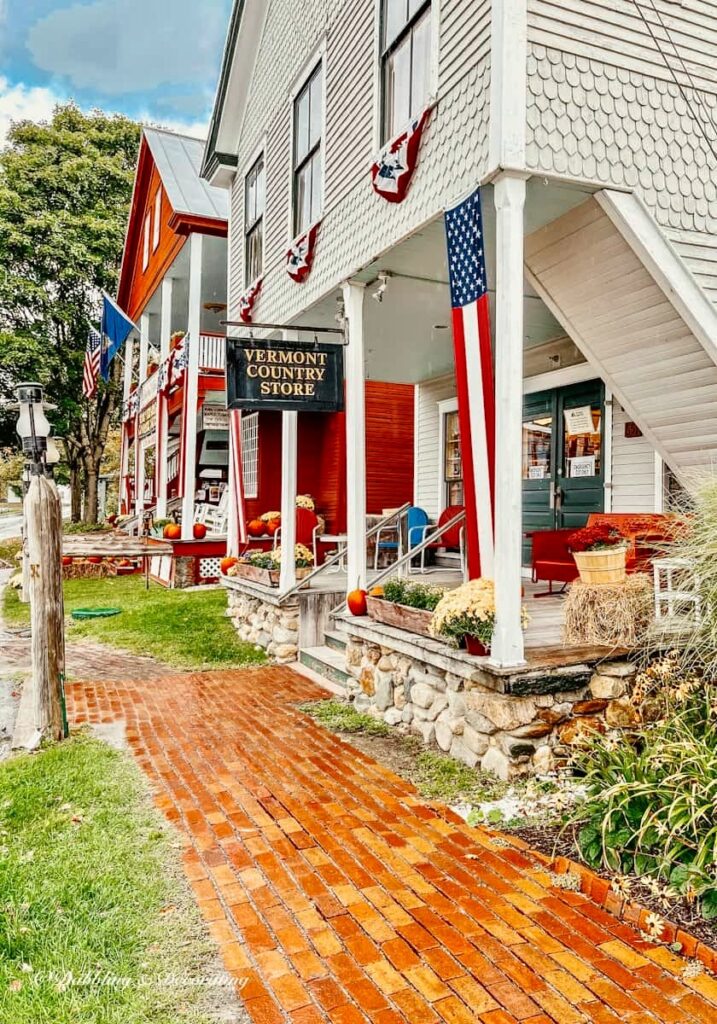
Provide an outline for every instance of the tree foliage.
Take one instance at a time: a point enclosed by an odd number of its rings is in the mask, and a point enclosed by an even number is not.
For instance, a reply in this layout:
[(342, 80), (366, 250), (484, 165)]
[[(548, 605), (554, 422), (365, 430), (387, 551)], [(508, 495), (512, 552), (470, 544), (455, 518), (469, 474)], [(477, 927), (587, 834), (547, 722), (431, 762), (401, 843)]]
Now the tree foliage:
[[(45, 385), (48, 398), (58, 406), (51, 418), (57, 435), (65, 438), (69, 468), (76, 480), (81, 472), (86, 492), (86, 518), (91, 521), (96, 517), (96, 480), (109, 428), (116, 417), (120, 399), (120, 361), (114, 360), (112, 379), (101, 386), (97, 399), (87, 403), (82, 397), (82, 368), (89, 325), (99, 322), (102, 290), (114, 293), (120, 263), (141, 126), (125, 117), (94, 111), (86, 115), (73, 104), (57, 106), (49, 123), (18, 122), (11, 127), (6, 148), (0, 154), (0, 397), (9, 399), (18, 380), (38, 380)], [(0, 444), (14, 442), (14, 414), (3, 413), (0, 423)]]

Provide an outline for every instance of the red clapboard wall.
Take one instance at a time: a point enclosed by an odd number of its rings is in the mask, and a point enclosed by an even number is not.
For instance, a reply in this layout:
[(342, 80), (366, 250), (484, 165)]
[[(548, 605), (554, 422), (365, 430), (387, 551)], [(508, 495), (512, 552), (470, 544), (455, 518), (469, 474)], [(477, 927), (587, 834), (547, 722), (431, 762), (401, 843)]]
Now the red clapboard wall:
[[(366, 381), (366, 426), (367, 512), (377, 514), (384, 508), (396, 507), (413, 498), (414, 446), (414, 390), (412, 385)], [(314, 496), (317, 510), (326, 519), (327, 532), (343, 532), (346, 528), (346, 455), (344, 414), (301, 413), (298, 418), (298, 446), (297, 491)], [(281, 509), (281, 413), (261, 412), (259, 422), (258, 498), (246, 500), (247, 519), (251, 519), (267, 511)]]

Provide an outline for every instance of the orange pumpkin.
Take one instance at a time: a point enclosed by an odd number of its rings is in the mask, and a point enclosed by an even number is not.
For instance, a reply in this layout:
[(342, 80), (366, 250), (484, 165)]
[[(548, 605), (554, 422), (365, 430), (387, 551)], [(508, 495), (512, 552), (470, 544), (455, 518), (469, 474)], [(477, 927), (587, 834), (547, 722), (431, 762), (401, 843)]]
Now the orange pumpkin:
[(68, 566), (72, 564), (73, 562), (73, 558), (72, 556), (64, 555), (66, 556), (62, 556), (62, 565), (64, 566)]
[(87, 560), (88, 563), (98, 565), (102, 563), (102, 557), (98, 556), (88, 556)]
[(177, 540), (181, 538), (181, 527), (175, 523), (167, 523), (163, 530), (163, 535), (164, 539)]
[(357, 616), (364, 616), (367, 612), (367, 594), (365, 590), (361, 589), (355, 589), (347, 595), (347, 606), (352, 615)]
[(233, 556), (228, 556), (220, 560), (220, 570), (221, 574), (226, 575), (229, 569), (238, 562), (237, 558)]
[(250, 536), (255, 537), (262, 536), (265, 532), (265, 524), (263, 520), (259, 519), (254, 519), (248, 523), (247, 529)]
[(272, 536), (274, 535), (281, 525), (281, 521), (277, 518), (269, 521), (266, 527), (267, 533)]
[(205, 538), (207, 534), (207, 527), (202, 523), (195, 523), (193, 527), (193, 533), (194, 539), (201, 540)]
[(123, 558), (119, 560), (118, 565), (121, 567), (128, 567), (132, 564), (129, 558)]

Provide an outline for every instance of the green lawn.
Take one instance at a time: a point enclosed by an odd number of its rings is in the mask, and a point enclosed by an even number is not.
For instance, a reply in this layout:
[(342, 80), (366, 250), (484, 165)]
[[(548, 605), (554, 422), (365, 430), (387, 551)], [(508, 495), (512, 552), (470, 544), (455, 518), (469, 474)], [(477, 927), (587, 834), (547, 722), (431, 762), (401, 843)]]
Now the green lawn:
[[(223, 589), (195, 591), (169, 590), (152, 583), (146, 591), (143, 577), (128, 576), (97, 580), (67, 580), (64, 587), (66, 613), (85, 607), (120, 607), (120, 614), (111, 618), (69, 622), (67, 636), (92, 638), (122, 649), (153, 656), (169, 664), (182, 668), (226, 667), (260, 663), (265, 660), (264, 652), (240, 640), (225, 613), (227, 599)], [(3, 615), (11, 625), (29, 622), (29, 607), (20, 603), (17, 592), (6, 588), (3, 601)]]
[(33, 755), (14, 758), (0, 766), (0, 1024), (197, 1024), (219, 1019), (216, 1007), (233, 1001), (232, 991), (200, 983), (214, 976), (219, 965), (179, 866), (179, 843), (174, 832), (151, 806), (146, 784), (128, 756), (92, 739), (77, 737)]

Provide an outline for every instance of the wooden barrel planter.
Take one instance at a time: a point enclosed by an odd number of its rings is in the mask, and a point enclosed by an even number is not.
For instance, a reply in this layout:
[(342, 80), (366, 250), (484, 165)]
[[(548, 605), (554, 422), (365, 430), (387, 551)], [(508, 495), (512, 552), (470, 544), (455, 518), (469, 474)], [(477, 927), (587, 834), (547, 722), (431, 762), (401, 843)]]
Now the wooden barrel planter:
[(614, 585), (623, 582), (626, 577), (626, 548), (621, 546), (592, 551), (574, 552), (573, 554), (582, 582), (593, 585)]

